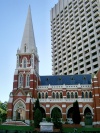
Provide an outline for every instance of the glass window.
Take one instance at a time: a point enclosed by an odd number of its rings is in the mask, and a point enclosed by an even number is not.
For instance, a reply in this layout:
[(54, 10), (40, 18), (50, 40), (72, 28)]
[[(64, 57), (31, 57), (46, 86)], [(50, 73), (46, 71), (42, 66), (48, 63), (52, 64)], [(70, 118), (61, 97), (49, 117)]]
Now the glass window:
[(67, 98), (70, 98), (70, 93), (68, 92), (67, 94)]
[(30, 75), (26, 75), (26, 86), (30, 86)]
[(88, 98), (88, 93), (86, 92), (85, 94), (85, 98)]
[(26, 46), (24, 46), (24, 52), (26, 52)]
[(92, 92), (89, 92), (89, 98), (92, 98)]
[(41, 98), (41, 93), (39, 92), (38, 94), (38, 98)]
[(42, 93), (42, 98), (44, 98), (44, 93)]
[(52, 98), (55, 98), (55, 93), (53, 91)]
[(71, 94), (71, 98), (74, 98), (74, 95), (72, 91)]
[(26, 58), (24, 58), (23, 63), (23, 67), (26, 68), (27, 66)]
[(60, 98), (62, 98), (62, 92), (60, 92)]
[(76, 91), (75, 94), (75, 98), (78, 98), (78, 95)]
[(19, 56), (17, 56), (17, 67), (19, 67)]
[(33, 68), (33, 54), (31, 57), (31, 65)]
[(45, 98), (48, 98), (48, 93), (46, 91)]
[(84, 92), (82, 92), (82, 98), (84, 98)]
[(57, 91), (56, 96), (56, 98), (59, 98), (59, 95)]
[(18, 83), (19, 87), (23, 86), (23, 75), (19, 75), (19, 79)]

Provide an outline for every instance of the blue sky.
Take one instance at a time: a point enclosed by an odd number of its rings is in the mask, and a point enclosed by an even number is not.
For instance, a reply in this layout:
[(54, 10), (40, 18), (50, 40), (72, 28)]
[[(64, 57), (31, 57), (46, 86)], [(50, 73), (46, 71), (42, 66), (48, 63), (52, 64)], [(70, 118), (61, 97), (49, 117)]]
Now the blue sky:
[(0, 99), (2, 102), (7, 101), (8, 101), (9, 97), (9, 93), (12, 91), (13, 87), (13, 81), (14, 71), (16, 67), (16, 57), (17, 49), (20, 47), (24, 29), (25, 24), (28, 10), (29, 5), (31, 6), (31, 10), (33, 25), (35, 37), (36, 44), (38, 51), (40, 62), (39, 67), (39, 71), (40, 75), (51, 75), (52, 73), (51, 54), (51, 39), (50, 20), (50, 11), (53, 6), (59, 1), (57, 0), (0, 0), (0, 65)]

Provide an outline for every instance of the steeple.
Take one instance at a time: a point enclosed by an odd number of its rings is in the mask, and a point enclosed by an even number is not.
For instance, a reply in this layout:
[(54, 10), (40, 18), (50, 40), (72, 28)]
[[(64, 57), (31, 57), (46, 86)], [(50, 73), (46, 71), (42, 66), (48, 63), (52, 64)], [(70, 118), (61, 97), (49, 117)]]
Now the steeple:
[(28, 12), (25, 26), (22, 40), (20, 49), (20, 53), (32, 53), (37, 54), (37, 50), (35, 42), (34, 32), (32, 23), (31, 10), (30, 6), (29, 5)]

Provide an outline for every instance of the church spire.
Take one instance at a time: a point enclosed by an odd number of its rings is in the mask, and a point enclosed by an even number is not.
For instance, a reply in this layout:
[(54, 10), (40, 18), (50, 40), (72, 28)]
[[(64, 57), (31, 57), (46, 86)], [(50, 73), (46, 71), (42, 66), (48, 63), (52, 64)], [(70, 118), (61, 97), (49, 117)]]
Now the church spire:
[(31, 10), (30, 6), (29, 5), (28, 12), (25, 26), (22, 40), (20, 49), (20, 53), (32, 53), (37, 54), (37, 50), (35, 42), (34, 32), (32, 23)]

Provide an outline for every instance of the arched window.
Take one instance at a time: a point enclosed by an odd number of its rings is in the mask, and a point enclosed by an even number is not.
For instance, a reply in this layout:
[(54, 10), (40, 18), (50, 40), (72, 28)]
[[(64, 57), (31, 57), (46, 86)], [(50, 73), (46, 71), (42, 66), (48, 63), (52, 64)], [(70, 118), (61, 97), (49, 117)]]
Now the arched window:
[(17, 67), (19, 67), (19, 56), (17, 56)]
[(85, 93), (85, 98), (88, 98), (88, 92)]
[(18, 86), (21, 87), (23, 86), (23, 75), (21, 73), (19, 76), (18, 82)]
[(67, 98), (70, 98), (70, 94), (71, 93), (67, 92)]
[(42, 98), (44, 98), (44, 93), (42, 93)]
[(84, 92), (82, 92), (82, 98), (84, 98)]
[(30, 74), (26, 75), (26, 86), (30, 86), (30, 75), (28, 75)]
[(78, 95), (76, 91), (75, 94), (75, 98), (78, 98)]
[(23, 60), (23, 67), (26, 68), (27, 66), (27, 61), (25, 57)]
[(55, 98), (55, 93), (53, 92), (52, 94), (52, 98)]
[(26, 44), (24, 47), (24, 52), (26, 52)]
[(48, 93), (46, 91), (45, 98), (48, 98)]
[(31, 65), (33, 68), (33, 54), (31, 57)]
[(74, 95), (72, 91), (71, 94), (71, 98), (74, 98)]
[(38, 98), (41, 98), (41, 93), (39, 92), (38, 94)]
[(31, 65), (31, 57), (29, 61), (30, 63), (30, 67)]
[(60, 92), (60, 98), (62, 98), (62, 92)]
[(56, 98), (59, 98), (59, 95), (57, 91), (56, 96)]
[(89, 92), (89, 98), (92, 98), (92, 92)]

